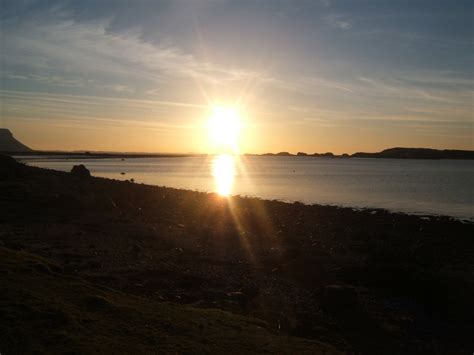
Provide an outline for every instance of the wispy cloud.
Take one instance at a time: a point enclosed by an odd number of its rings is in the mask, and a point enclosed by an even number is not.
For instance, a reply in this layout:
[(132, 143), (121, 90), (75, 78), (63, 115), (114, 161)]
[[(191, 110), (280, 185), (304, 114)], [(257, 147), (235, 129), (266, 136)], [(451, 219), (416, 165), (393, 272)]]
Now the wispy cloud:
[[(91, 122), (98, 126), (110, 125), (118, 126), (131, 125), (135, 127), (172, 130), (188, 129), (193, 126), (193, 116), (207, 108), (206, 106), (182, 102), (171, 102), (155, 100), (144, 100), (117, 98), (83, 96), (11, 91), (0, 90), (0, 99), (2, 103), (1, 116), (3, 120), (8, 121), (20, 119), (24, 121), (49, 123), (81, 125), (86, 128)], [(161, 119), (156, 119), (158, 113)]]
[(352, 21), (348, 20), (344, 15), (336, 14), (330, 14), (332, 15), (328, 15), (324, 18), (326, 22), (327, 23), (331, 26), (342, 30), (347, 30), (352, 29), (353, 25)]
[(86, 105), (94, 106), (113, 107), (120, 111), (121, 110), (127, 108), (132, 108), (148, 110), (162, 106), (167, 106), (200, 109), (207, 109), (207, 105), (175, 101), (149, 100), (105, 97), (80, 95), (55, 94), (36, 92), (31, 92), (4, 90), (0, 90), (0, 96), (3, 102), (11, 102), (11, 100), (24, 101), (34, 104), (38, 104), (42, 102), (53, 103), (67, 106), (71, 104), (73, 109)]
[[(117, 80), (126, 81), (137, 87), (151, 86), (173, 80), (195, 80), (202, 84), (218, 85), (226, 82), (243, 80), (253, 74), (240, 68), (226, 68), (207, 61), (200, 60), (193, 55), (182, 51), (177, 47), (170, 45), (163, 46), (145, 42), (135, 30), (116, 34), (107, 31), (108, 20), (85, 23), (78, 23), (71, 20), (65, 21), (31, 22), (2, 35), (2, 50), (1, 59), (8, 71), (8, 79), (30, 80), (49, 85), (67, 87), (84, 87), (93, 88), (98, 80), (98, 88), (121, 92), (133, 93), (138, 89), (122, 84), (116, 84)], [(15, 67), (22, 65), (22, 74), (15, 73)], [(25, 73), (25, 66), (30, 72)]]
[(276, 88), (310, 96), (313, 95), (320, 95), (322, 91), (330, 89), (332, 91), (353, 93), (354, 91), (351, 83), (347, 83), (320, 77), (303, 77), (299, 76), (295, 77), (267, 76), (261, 78), (261, 80)]
[(135, 90), (125, 85), (105, 85), (101, 87), (106, 90), (109, 90), (120, 93), (134, 93), (135, 91)]
[(57, 75), (43, 75), (33, 74), (19, 75), (6, 72), (0, 72), (0, 76), (4, 78), (14, 80), (35, 82), (41, 84), (46, 84), (52, 86), (66, 88), (78, 88), (97, 89), (101, 91), (109, 91), (119, 93), (135, 93), (134, 89), (126, 85), (114, 84), (107, 84), (94, 79), (86, 79), (79, 77), (68, 77)]
[(419, 71), (412, 73), (404, 71), (396, 72), (381, 78), (377, 77), (358, 76), (358, 80), (365, 86), (364, 92), (368, 95), (383, 96), (401, 100), (405, 100), (418, 98), (426, 100), (435, 101), (453, 105), (473, 106), (472, 98), (474, 81), (466, 77), (462, 78), (456, 72), (429, 71), (425, 72)]

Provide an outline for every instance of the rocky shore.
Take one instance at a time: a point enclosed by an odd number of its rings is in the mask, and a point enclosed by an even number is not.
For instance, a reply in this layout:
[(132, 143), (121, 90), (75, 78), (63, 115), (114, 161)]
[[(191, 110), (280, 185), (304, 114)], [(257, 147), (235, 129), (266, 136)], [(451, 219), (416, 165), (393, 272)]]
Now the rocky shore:
[(417, 216), (392, 213), (382, 210), (362, 210), (234, 197), (224, 198), (217, 195), (123, 182), (24, 166), (8, 157), (0, 156), (0, 247), (2, 270), (0, 280), (0, 350), (1, 354), (24, 353), (158, 352), (189, 353), (223, 352), (338, 353), (398, 354), (417, 353), (471, 353), (474, 348), (472, 337), (474, 321), (474, 225), (444, 217)]

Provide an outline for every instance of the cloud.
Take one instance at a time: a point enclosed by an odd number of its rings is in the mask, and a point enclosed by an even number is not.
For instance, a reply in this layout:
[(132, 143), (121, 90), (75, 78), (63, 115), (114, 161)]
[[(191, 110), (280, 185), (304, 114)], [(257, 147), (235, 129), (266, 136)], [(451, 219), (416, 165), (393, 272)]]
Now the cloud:
[[(206, 61), (198, 59), (195, 55), (184, 52), (176, 46), (155, 44), (143, 40), (137, 30), (114, 33), (108, 31), (108, 19), (93, 22), (79, 23), (72, 20), (54, 19), (46, 21), (30, 21), (15, 27), (5, 26), (2, 35), (2, 52), (0, 56), (2, 64), (10, 79), (25, 80), (53, 86), (68, 87), (80, 87), (105, 90), (131, 94), (142, 88), (156, 86), (161, 83), (193, 80), (203, 85), (216, 85), (243, 80), (255, 74), (240, 68), (228, 68)], [(127, 82), (127, 86), (116, 81)], [(21, 72), (17, 71), (20, 66)]]
[(369, 86), (370, 87), (374, 88), (380, 92), (393, 93), (399, 94), (401, 90), (397, 86), (392, 84), (390, 85), (380, 80), (375, 80), (375, 79), (363, 76), (359, 76), (358, 79)]
[[(472, 90), (467, 81), (461, 86), (450, 87), (450, 84), (458, 82), (459, 73), (447, 73), (436, 71), (419, 72), (413, 76), (417, 82), (408, 81), (409, 73), (402, 71), (395, 71), (390, 73), (363, 75), (337, 80), (320, 77), (311, 77), (289, 78), (285, 80), (275, 78), (269, 79), (269, 84), (287, 92), (286, 100), (276, 103), (280, 107), (272, 109), (284, 117), (295, 117), (306, 122), (323, 127), (336, 126), (350, 126), (369, 127), (373, 124), (378, 125), (395, 125), (409, 129), (414, 122), (427, 128), (432, 123), (438, 131), (444, 129), (453, 133), (461, 123), (465, 127), (470, 127), (474, 105), (472, 101)], [(448, 86), (432, 85), (432, 82), (443, 82)], [(443, 126), (438, 125), (443, 121)]]
[[(180, 139), (180, 135), (196, 132), (202, 124), (198, 118), (208, 107), (185, 102), (169, 102), (157, 100), (145, 100), (91, 96), (53, 94), (34, 92), (25, 92), (0, 90), (1, 113), (0, 120), (4, 126), (13, 128), (21, 125), (29, 127), (35, 127), (44, 134), (47, 127), (64, 129), (64, 135), (70, 137), (71, 141), (63, 144), (76, 144), (76, 148), (86, 143), (77, 140), (79, 131), (92, 130), (124, 135), (124, 137), (133, 136), (132, 132), (141, 132), (138, 136), (153, 137), (146, 141), (140, 139), (137, 147), (130, 146), (131, 138), (118, 143), (127, 149), (136, 150), (142, 143), (147, 150), (164, 149), (185, 149), (181, 147), (167, 147), (163, 140), (169, 139), (168, 145)], [(101, 149), (109, 149), (105, 142)], [(157, 135), (161, 138), (159, 143), (156, 139)], [(90, 141), (102, 145), (103, 141), (96, 142)], [(55, 137), (56, 141), (63, 138)], [(117, 141), (111, 143), (117, 144)]]
[(60, 87), (69, 88), (93, 88), (102, 91), (109, 91), (119, 93), (133, 93), (136, 91), (127, 85), (107, 84), (94, 79), (86, 79), (78, 77), (76, 78), (67, 77), (56, 75), (43, 75), (33, 74), (19, 75), (4, 71), (0, 73), (3, 78), (14, 80), (29, 81)]
[(328, 15), (324, 18), (326, 22), (327, 23), (331, 26), (342, 30), (348, 30), (352, 28), (354, 24), (350, 21), (346, 19), (344, 15), (332, 14)]
[(262, 80), (274, 87), (285, 90), (301, 94), (308, 95), (321, 94), (322, 90), (330, 89), (332, 91), (341, 92), (354, 93), (351, 83), (346, 83), (314, 76), (306, 77), (289, 77), (285, 78), (281, 77), (274, 77), (269, 76), (261, 78)]
[(416, 98), (448, 104), (460, 106), (473, 106), (472, 99), (474, 81), (460, 73), (449, 71), (427, 71), (417, 70), (416, 72), (400, 71), (392, 73), (383, 77), (375, 77), (359, 76), (358, 79), (363, 85), (364, 94), (403, 100), (412, 100)]
[[(312, 64), (295, 68), (303, 61), (282, 45), (274, 57), (260, 71), (228, 66), (212, 57), (213, 51), (192, 50), (194, 37), (180, 38), (179, 30), (162, 33), (157, 29), (167, 30), (166, 26), (160, 27), (148, 26), (145, 37), (143, 28), (133, 26), (132, 22), (122, 21), (120, 29), (110, 23), (115, 21), (101, 17), (93, 20), (73, 20), (71, 14), (63, 11), (27, 17), (18, 22), (2, 23), (2, 50), (0, 54), (2, 85), (3, 89), (18, 88), (34, 91), (62, 92), (52, 95), (4, 91), (0, 93), (2, 100), (2, 117), (34, 119), (35, 115), (77, 125), (81, 120), (137, 122), (143, 125), (168, 125), (166, 129), (181, 129), (184, 119), (192, 116), (185, 110), (203, 110), (207, 102), (200, 97), (200, 93), (215, 93), (215, 99), (240, 95), (263, 104), (250, 106), (257, 120), (262, 116), (276, 118), (281, 125), (295, 121), (287, 117), (297, 117), (301, 120), (327, 126), (365, 123), (362, 127), (369, 127), (373, 121), (401, 125), (416, 121), (436, 122), (443, 120), (455, 122), (472, 120), (472, 102), (473, 88), (472, 73), (421, 69), (416, 67), (410, 72), (386, 64), (387, 71), (373, 71), (351, 55), (349, 46), (339, 53), (331, 48), (325, 54), (323, 33), (318, 41), (322, 46), (308, 46), (304, 59)], [(330, 14), (323, 18), (323, 25), (346, 32), (344, 38), (351, 40), (355, 18), (359, 27), (367, 24), (359, 17), (347, 17), (339, 14)], [(342, 68), (340, 73), (325, 65), (325, 60)], [(204, 39), (214, 38), (218, 48), (220, 32), (215, 37), (203, 35)], [(241, 63), (239, 53), (234, 53), (234, 63)], [(206, 43), (203, 39), (202, 47), (207, 50)], [(287, 62), (279, 67), (279, 60)], [(308, 43), (303, 37), (301, 43)], [(103, 96), (121, 97), (116, 99)]]
[(101, 87), (104, 88), (102, 89), (114, 91), (120, 93), (134, 93), (135, 91), (135, 90), (125, 85), (105, 85)]
[(65, 107), (70, 106), (72, 111), (82, 108), (88, 109), (91, 107), (102, 107), (108, 109), (114, 108), (117, 112), (125, 109), (150, 110), (155, 110), (159, 107), (178, 107), (200, 109), (207, 109), (206, 105), (175, 101), (150, 100), (119, 98), (79, 95), (56, 94), (36, 92), (31, 92), (7, 90), (0, 90), (0, 97), (4, 103), (15, 102), (27, 102), (34, 105), (49, 104), (52, 109), (56, 105)]

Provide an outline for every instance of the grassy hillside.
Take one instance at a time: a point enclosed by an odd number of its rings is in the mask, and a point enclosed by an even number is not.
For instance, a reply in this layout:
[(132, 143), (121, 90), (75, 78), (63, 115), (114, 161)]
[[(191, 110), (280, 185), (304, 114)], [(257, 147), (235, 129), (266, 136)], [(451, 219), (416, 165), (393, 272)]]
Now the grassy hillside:
[(137, 297), (92, 284), (79, 278), (65, 275), (60, 266), (42, 257), (1, 247), (0, 252), (0, 265), (2, 272), (0, 279), (0, 311), (0, 349), (2, 354), (49, 353), (155, 353), (159, 352), (174, 353), (241, 353), (262, 352), (303, 353), (336, 353), (333, 349), (318, 342), (285, 336), (268, 330), (265, 322), (213, 309), (200, 309)]

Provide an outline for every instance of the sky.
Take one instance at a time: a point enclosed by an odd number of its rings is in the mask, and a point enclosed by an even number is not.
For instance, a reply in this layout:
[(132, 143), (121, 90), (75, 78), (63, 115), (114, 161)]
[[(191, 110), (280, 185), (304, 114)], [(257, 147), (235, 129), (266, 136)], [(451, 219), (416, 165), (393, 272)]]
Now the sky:
[(473, 149), (474, 2), (458, 0), (396, 1), (281, 0), (97, 1), (14, 1), (0, 0), (0, 127), (9, 128), (20, 141), (35, 149), (48, 150), (90, 150), (136, 152), (213, 153), (206, 124), (214, 106), (238, 107), (241, 121), (239, 152), (256, 153), (288, 151), (351, 153), (358, 151), (376, 151), (396, 146), (462, 149)]

